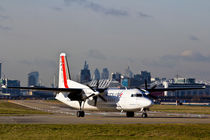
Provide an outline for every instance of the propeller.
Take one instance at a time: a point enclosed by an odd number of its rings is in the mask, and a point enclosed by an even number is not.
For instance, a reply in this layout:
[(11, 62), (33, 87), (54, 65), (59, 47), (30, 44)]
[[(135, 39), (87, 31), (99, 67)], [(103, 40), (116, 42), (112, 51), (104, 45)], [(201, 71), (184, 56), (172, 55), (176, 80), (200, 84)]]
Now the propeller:
[(96, 92), (100, 93), (96, 95), (97, 94), (91, 94), (90, 96), (86, 97), (86, 99), (92, 97), (93, 97), (94, 101), (94, 106), (98, 105), (97, 104), (97, 101), (98, 97), (105, 102), (107, 102), (107, 101), (101, 94), (102, 92), (103, 94), (106, 89), (107, 91), (107, 88), (101, 89), (99, 87), (99, 80), (97, 80), (96, 87), (92, 87), (88, 85), (87, 86), (95, 92)]
[(145, 90), (150, 92), (148, 93), (150, 94), (147, 94), (148, 97), (153, 99), (157, 99), (157, 97), (153, 95), (152, 96), (150, 91), (152, 90), (156, 90), (155, 89), (157, 86), (157, 84), (153, 85), (149, 90), (148, 87), (147, 80), (145, 79), (144, 83), (145, 81)]

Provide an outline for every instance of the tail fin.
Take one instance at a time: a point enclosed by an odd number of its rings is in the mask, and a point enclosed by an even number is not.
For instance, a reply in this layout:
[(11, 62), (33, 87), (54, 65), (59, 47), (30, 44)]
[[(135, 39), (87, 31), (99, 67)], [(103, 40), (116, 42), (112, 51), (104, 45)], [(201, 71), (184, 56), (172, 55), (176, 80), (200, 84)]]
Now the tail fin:
[(70, 76), (68, 64), (67, 60), (66, 55), (65, 53), (61, 53), (60, 55), (59, 68), (59, 88), (69, 88), (68, 85), (68, 80), (70, 80)]
[(71, 80), (69, 69), (68, 64), (67, 58), (65, 53), (61, 53), (60, 55), (59, 68), (59, 80), (58, 87), (61, 88), (83, 88), (81, 89), (85, 88), (89, 88), (87, 86), (76, 82)]

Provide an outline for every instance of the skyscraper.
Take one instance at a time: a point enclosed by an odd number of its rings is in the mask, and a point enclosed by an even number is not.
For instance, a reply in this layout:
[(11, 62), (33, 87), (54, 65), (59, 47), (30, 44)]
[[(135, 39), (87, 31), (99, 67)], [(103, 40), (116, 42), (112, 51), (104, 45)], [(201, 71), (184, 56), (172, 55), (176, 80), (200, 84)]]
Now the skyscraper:
[(91, 81), (91, 76), (90, 72), (89, 67), (86, 61), (85, 62), (84, 67), (81, 71), (80, 80), (81, 83), (85, 83)]
[(125, 76), (128, 78), (132, 78), (133, 76), (132, 70), (131, 72), (129, 65), (128, 67), (125, 71)]
[(95, 75), (94, 80), (100, 80), (100, 73), (98, 69), (96, 68), (94, 72)]
[(104, 68), (102, 72), (101, 77), (103, 79), (109, 79), (109, 72), (107, 68)]
[(149, 83), (151, 83), (151, 73), (146, 71), (141, 71), (141, 77), (144, 82), (145, 80)]
[(39, 73), (35, 71), (36, 72), (32, 72), (28, 74), (28, 86), (39, 86)]

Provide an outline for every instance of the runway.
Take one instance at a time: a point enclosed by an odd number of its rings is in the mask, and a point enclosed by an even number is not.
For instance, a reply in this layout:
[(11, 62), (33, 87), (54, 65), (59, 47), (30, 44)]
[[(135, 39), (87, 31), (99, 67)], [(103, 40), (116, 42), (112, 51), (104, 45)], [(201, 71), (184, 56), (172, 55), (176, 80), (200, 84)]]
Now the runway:
[(127, 118), (125, 113), (117, 112), (94, 112), (86, 111), (85, 114), (86, 116), (83, 118), (77, 118), (76, 115), (76, 110), (74, 110), (62, 103), (58, 102), (50, 102), (43, 100), (12, 100), (8, 102), (10, 102), (24, 106), (30, 108), (52, 113), (53, 114), (43, 115), (34, 115), (12, 116), (0, 116), (0, 123), (11, 124), (20, 124), (18, 123), (25, 124), (131, 124), (142, 123), (146, 124), (165, 123), (210, 123), (210, 115), (198, 114), (171, 113), (153, 112), (149, 111), (148, 114), (148, 118), (141, 118), (141, 113), (136, 113), (134, 118)]

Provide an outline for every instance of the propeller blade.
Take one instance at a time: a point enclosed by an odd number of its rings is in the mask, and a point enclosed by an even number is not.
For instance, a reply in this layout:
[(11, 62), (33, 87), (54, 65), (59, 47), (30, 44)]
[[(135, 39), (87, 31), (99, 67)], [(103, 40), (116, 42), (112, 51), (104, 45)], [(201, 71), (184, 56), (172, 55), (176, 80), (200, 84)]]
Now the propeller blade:
[(157, 84), (156, 84), (150, 89), (155, 89), (157, 86)]
[(90, 85), (87, 85), (88, 87), (94, 91), (96, 91), (93, 86), (92, 88)]
[(148, 89), (147, 80), (145, 80), (145, 89), (147, 90)]
[(97, 98), (99, 97), (95, 96), (93, 97), (94, 101), (94, 106), (98, 105), (97, 104)]
[(96, 90), (100, 93), (102, 93), (106, 90), (108, 89), (106, 88), (102, 89), (98, 89)]
[(105, 102), (107, 102), (107, 100), (101, 95), (97, 95)]
[(83, 99), (85, 100), (93, 96), (95, 96), (95, 94), (92, 94), (88, 96)]

